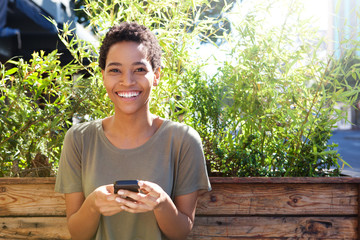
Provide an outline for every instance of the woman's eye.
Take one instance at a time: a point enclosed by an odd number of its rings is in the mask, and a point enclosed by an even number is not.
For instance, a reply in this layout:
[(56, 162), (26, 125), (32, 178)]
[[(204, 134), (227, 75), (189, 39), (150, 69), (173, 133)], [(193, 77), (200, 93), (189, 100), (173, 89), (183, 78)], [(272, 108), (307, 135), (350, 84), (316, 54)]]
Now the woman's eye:
[(117, 73), (121, 72), (117, 69), (110, 69), (109, 72)]
[(145, 72), (148, 71), (144, 68), (138, 68), (134, 71), (137, 72)]

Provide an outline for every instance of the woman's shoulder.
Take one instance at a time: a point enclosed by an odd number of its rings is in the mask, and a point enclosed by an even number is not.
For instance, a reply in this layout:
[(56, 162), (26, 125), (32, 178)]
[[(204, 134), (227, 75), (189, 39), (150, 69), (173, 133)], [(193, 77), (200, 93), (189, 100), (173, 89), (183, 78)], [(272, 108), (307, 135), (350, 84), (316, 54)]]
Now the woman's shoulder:
[(178, 137), (182, 136), (186, 138), (193, 138), (197, 139), (200, 138), (200, 137), (197, 131), (192, 127), (188, 125), (183, 123), (177, 122), (170, 120), (165, 120), (163, 124), (165, 124), (165, 128), (166, 130), (171, 132), (174, 135)]
[(192, 129), (192, 127), (190, 127), (190, 126), (183, 123), (178, 122), (167, 119), (164, 119), (163, 121), (163, 125), (164, 123), (167, 129), (182, 131), (189, 131), (187, 130)]
[(68, 135), (69, 134), (80, 136), (86, 136), (94, 134), (97, 130), (98, 132), (99, 127), (101, 127), (101, 120), (99, 119), (97, 120), (95, 120), (81, 123), (77, 123), (72, 126), (68, 131)]

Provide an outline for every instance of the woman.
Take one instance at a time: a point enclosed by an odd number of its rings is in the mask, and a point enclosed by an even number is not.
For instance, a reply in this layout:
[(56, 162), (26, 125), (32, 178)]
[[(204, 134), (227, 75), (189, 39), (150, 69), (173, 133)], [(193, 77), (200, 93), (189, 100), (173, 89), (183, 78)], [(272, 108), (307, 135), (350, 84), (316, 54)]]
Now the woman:
[[(185, 239), (193, 225), (197, 198), (199, 190), (211, 190), (206, 170), (200, 137), (194, 129), (182, 124), (163, 119), (150, 113), (149, 104), (152, 88), (158, 85), (160, 78), (161, 48), (154, 34), (145, 27), (134, 23), (123, 23), (111, 28), (104, 38), (100, 49), (99, 64), (102, 70), (103, 81), (107, 92), (114, 105), (114, 115), (107, 118), (75, 125), (67, 132), (64, 142), (55, 189), (59, 192), (65, 193), (66, 209), (69, 231), (73, 239)], [(113, 181), (127, 179), (140, 179), (139, 184), (141, 192), (137, 193), (125, 190), (121, 190), (114, 195)]]

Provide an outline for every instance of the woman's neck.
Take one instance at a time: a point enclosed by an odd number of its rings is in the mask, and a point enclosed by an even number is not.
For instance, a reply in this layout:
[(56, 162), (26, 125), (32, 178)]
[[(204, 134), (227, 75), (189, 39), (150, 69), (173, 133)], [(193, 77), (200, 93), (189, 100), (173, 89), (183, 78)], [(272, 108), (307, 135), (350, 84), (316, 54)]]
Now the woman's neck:
[(153, 115), (149, 112), (143, 116), (138, 116), (136, 117), (128, 115), (122, 115), (116, 114), (110, 117), (103, 120), (103, 128), (106, 136), (113, 145), (119, 148), (125, 149), (134, 148), (142, 145), (152, 137), (160, 126), (163, 121), (158, 117)]

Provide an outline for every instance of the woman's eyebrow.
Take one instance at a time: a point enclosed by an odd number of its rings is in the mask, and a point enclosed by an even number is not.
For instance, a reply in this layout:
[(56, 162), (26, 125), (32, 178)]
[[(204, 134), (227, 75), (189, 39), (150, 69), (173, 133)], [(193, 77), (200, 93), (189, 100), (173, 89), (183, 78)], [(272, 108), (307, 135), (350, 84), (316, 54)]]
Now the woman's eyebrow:
[(136, 62), (135, 62), (131, 65), (135, 65), (133, 66), (137, 65), (141, 65), (146, 66), (146, 64), (144, 62), (140, 61)]
[(108, 63), (106, 67), (115, 66), (122, 66), (122, 64), (118, 62), (110, 62), (109, 65)]
[[(109, 63), (108, 63), (106, 67), (115, 66), (122, 66), (122, 64), (118, 62), (111, 62)], [(139, 61), (132, 63), (133, 66), (137, 65), (141, 65), (146, 66), (146, 65), (145, 63), (141, 61)]]

